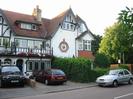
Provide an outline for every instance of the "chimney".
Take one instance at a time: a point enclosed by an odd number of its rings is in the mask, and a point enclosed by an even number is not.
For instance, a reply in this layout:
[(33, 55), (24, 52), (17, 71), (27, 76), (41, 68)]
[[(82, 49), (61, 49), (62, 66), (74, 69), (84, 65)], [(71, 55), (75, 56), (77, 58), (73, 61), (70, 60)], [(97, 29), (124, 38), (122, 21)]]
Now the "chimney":
[(41, 22), (41, 11), (42, 13), (41, 8), (40, 10), (38, 4), (35, 9), (34, 7), (34, 9), (32, 15), (34, 16), (37, 21)]

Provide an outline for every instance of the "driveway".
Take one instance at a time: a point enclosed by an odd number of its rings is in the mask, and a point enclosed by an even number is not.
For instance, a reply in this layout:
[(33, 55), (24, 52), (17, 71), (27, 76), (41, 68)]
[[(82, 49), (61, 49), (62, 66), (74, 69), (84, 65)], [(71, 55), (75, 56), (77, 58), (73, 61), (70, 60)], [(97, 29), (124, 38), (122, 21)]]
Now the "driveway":
[(6, 99), (18, 97), (29, 96), (37, 95), (41, 94), (45, 94), (50, 93), (57, 92), (70, 90), (74, 90), (83, 88), (95, 86), (95, 83), (79, 83), (69, 82), (69, 80), (66, 84), (60, 85), (50, 85), (48, 86), (42, 83), (38, 83), (37, 81), (36, 87), (32, 88), (32, 87), (26, 85), (24, 88), (19, 87), (15, 88), (17, 87), (13, 88), (15, 87), (7, 88), (0, 88), (0, 99)]

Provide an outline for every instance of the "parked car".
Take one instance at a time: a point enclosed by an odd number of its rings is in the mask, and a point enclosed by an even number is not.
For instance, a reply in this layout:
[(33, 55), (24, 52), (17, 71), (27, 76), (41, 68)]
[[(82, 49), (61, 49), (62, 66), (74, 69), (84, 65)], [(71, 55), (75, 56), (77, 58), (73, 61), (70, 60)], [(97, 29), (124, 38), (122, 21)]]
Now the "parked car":
[(65, 74), (62, 70), (58, 69), (48, 69), (50, 70), (46, 70), (34, 71), (33, 74), (37, 82), (38, 81), (45, 83), (46, 85), (51, 84), (58, 84), (56, 83), (61, 84), (62, 84), (67, 81), (67, 78)]
[(96, 83), (100, 86), (105, 86), (114, 85), (112, 86), (116, 87), (120, 84), (126, 82), (130, 83), (128, 84), (133, 84), (133, 75), (131, 74), (132, 73), (125, 69), (117, 69), (115, 70), (110, 70), (107, 74), (97, 78)]
[(25, 78), (17, 66), (7, 65), (5, 66), (0, 66), (0, 87), (4, 87), (8, 85), (14, 84), (15, 85), (20, 84), (18, 85), (24, 86), (25, 80)]

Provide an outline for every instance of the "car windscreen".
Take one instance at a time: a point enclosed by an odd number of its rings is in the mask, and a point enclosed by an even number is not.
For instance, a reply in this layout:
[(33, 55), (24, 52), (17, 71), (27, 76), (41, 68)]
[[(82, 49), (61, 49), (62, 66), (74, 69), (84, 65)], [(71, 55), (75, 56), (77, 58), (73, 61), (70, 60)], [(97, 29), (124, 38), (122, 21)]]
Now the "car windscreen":
[(21, 73), (19, 69), (17, 67), (13, 66), (8, 66), (10, 67), (3, 67), (1, 72), (3, 73), (1, 74), (20, 74)]
[(59, 70), (52, 70), (52, 73), (56, 75), (65, 75), (65, 73), (63, 71)]
[(117, 70), (110, 70), (108, 73), (108, 75), (116, 75), (120, 72)]

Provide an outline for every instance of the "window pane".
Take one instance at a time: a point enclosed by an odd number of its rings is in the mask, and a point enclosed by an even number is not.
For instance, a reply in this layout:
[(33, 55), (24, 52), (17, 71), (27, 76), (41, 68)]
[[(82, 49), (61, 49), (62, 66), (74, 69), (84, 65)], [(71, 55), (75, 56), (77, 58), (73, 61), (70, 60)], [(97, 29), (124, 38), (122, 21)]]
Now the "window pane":
[(32, 24), (32, 30), (36, 30), (37, 28), (35, 24)]
[(28, 47), (30, 48), (34, 48), (34, 42), (32, 40), (28, 40)]
[(33, 63), (31, 62), (27, 62), (27, 71), (32, 71), (33, 69)]
[(35, 70), (38, 70), (39, 68), (39, 63), (37, 62), (35, 62)]
[(21, 47), (27, 47), (27, 40), (19, 40), (20, 44), (19, 42), (20, 46)]
[(69, 29), (69, 24), (67, 24), (67, 29)]
[(50, 68), (51, 66), (51, 65), (50, 61), (46, 61), (45, 64), (46, 62), (46, 69)]
[(3, 38), (3, 46), (8, 47), (9, 47), (9, 38)]
[(44, 70), (45, 68), (45, 63), (43, 61), (41, 64), (41, 70)]
[(40, 49), (40, 47), (42, 43), (41, 41), (34, 41), (34, 48), (36, 48)]
[(21, 28), (23, 29), (27, 29), (31, 30), (32, 29), (32, 25), (31, 24), (21, 23)]

